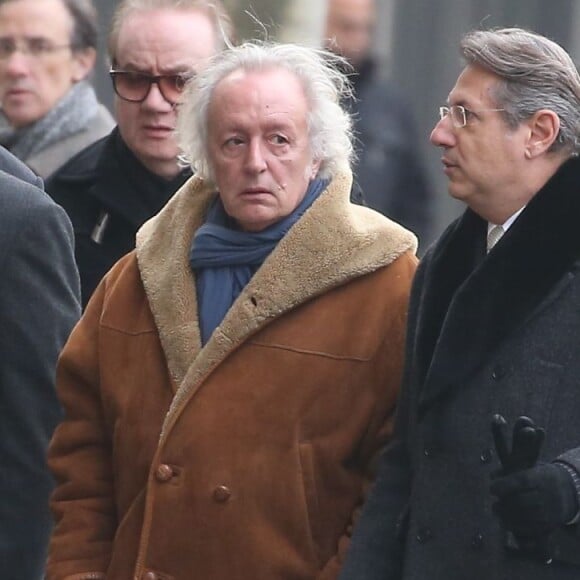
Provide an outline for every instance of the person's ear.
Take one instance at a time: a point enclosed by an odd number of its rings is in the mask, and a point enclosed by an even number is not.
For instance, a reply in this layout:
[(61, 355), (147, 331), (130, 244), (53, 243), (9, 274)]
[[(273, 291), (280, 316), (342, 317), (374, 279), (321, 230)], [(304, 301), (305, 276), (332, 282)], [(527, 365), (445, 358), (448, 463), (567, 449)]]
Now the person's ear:
[(84, 80), (91, 72), (95, 65), (97, 54), (94, 48), (91, 47), (75, 51), (72, 56), (73, 60), (73, 64), (72, 79), (74, 83)]
[(526, 157), (530, 159), (541, 155), (548, 151), (557, 138), (560, 128), (560, 120), (558, 116), (554, 111), (547, 109), (541, 109), (534, 114), (528, 121), (528, 125), (530, 129), (526, 145)]
[(311, 168), (310, 179), (314, 179), (318, 173), (321, 164), (321, 160), (313, 160), (311, 164)]

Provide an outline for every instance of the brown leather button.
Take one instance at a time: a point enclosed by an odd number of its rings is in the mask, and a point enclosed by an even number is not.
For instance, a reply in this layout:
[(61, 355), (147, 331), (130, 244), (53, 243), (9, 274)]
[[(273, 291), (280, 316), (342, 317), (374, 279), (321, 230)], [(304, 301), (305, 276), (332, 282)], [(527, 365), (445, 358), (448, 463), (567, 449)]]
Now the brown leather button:
[[(162, 482), (167, 482), (173, 477), (174, 473), (172, 467), (166, 464), (160, 464), (157, 468), (155, 475), (157, 481)], [(148, 577), (147, 580), (151, 580)], [(156, 574), (155, 577), (156, 579)]]
[(159, 580), (159, 579), (158, 575), (155, 572), (149, 571), (143, 575), (143, 580)]
[(231, 491), (226, 485), (221, 485), (214, 489), (213, 497), (216, 502), (223, 503), (229, 500), (231, 496)]

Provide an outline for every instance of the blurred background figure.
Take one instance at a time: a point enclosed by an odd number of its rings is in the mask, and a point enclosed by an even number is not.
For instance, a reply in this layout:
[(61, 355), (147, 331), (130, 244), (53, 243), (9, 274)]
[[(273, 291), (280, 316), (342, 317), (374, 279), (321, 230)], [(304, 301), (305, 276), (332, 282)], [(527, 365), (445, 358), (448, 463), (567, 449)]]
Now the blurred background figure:
[(385, 72), (373, 56), (371, 51), (376, 15), (375, 0), (329, 0), (328, 5), (325, 39), (328, 48), (346, 58), (353, 68), (350, 78), (354, 87), (354, 98), (345, 103), (354, 116), (358, 159), (355, 163), (355, 188), (359, 187), (367, 205), (398, 221), (415, 232), (423, 244), (428, 241), (431, 231), (434, 211), (431, 196), (416, 137), (416, 128), (411, 112), (411, 106), (386, 78)]
[(95, 64), (97, 52), (97, 14), (91, 0), (0, 0), (0, 143), (45, 179), (80, 150), (109, 132), (115, 123), (106, 108), (99, 103), (92, 87), (87, 79)]
[(47, 191), (67, 212), (73, 223), (76, 241), (76, 258), (81, 278), (83, 307), (102, 277), (121, 256), (134, 248), (136, 232), (142, 224), (160, 210), (192, 173), (178, 164), (178, 147), (173, 133), (176, 120), (176, 105), (186, 77), (198, 71), (206, 59), (224, 46), (224, 35), (231, 35), (231, 23), (221, 3), (215, 0), (131, 0), (120, 3), (114, 15), (109, 40), (110, 75), (115, 92), (115, 110), (118, 126), (108, 135), (85, 149), (57, 172), (47, 183)]

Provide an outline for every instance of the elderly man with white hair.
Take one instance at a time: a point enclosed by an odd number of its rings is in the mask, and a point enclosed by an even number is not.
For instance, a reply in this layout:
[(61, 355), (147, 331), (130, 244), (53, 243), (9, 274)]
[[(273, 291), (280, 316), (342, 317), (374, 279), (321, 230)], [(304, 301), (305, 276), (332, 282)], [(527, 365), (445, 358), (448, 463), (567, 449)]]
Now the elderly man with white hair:
[(182, 99), (177, 128), (183, 151), (197, 173), (138, 234), (136, 251), (123, 258), (102, 281), (63, 353), (58, 372), (58, 391), (67, 415), (52, 441), (49, 462), (59, 484), (51, 502), (57, 522), (51, 544), (47, 579), (89, 578), (106, 579), (314, 580), (336, 578), (356, 513), (372, 474), (372, 459), (389, 438), (400, 378), (408, 293), (416, 265), (416, 236), (372, 210), (350, 203), (351, 123), (339, 100), (347, 85), (345, 77), (329, 64), (327, 53), (294, 45), (249, 44), (220, 53), (189, 84)]

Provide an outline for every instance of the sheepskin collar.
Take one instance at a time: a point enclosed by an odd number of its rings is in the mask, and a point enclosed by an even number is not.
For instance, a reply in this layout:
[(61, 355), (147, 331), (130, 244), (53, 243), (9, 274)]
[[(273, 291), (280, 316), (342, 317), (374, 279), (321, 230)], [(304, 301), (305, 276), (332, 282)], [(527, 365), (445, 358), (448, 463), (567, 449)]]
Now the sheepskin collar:
[(337, 286), (389, 264), (406, 251), (416, 251), (416, 237), (408, 231), (372, 210), (351, 204), (349, 198), (352, 176), (346, 173), (336, 178), (281, 241), (247, 285), (203, 349), (201, 347), (195, 284), (188, 257), (194, 232), (202, 225), (208, 207), (215, 194), (201, 179), (193, 177), (182, 187), (159, 214), (145, 224), (137, 234), (136, 253), (142, 281), (156, 323), (171, 375), (178, 388), (165, 427), (183, 402), (191, 396), (211, 371), (246, 339), (273, 320), (311, 298)]
[(461, 384), (486, 361), (493, 352), (543, 305), (558, 294), (573, 277), (566, 275), (580, 258), (580, 159), (574, 158), (567, 161), (533, 198), (492, 252), (485, 254), (486, 222), (469, 209), (449, 227), (425, 257), (416, 276), (422, 280), (419, 297), (420, 308), (414, 354), (420, 379), (425, 382), (421, 401), (426, 404)]

